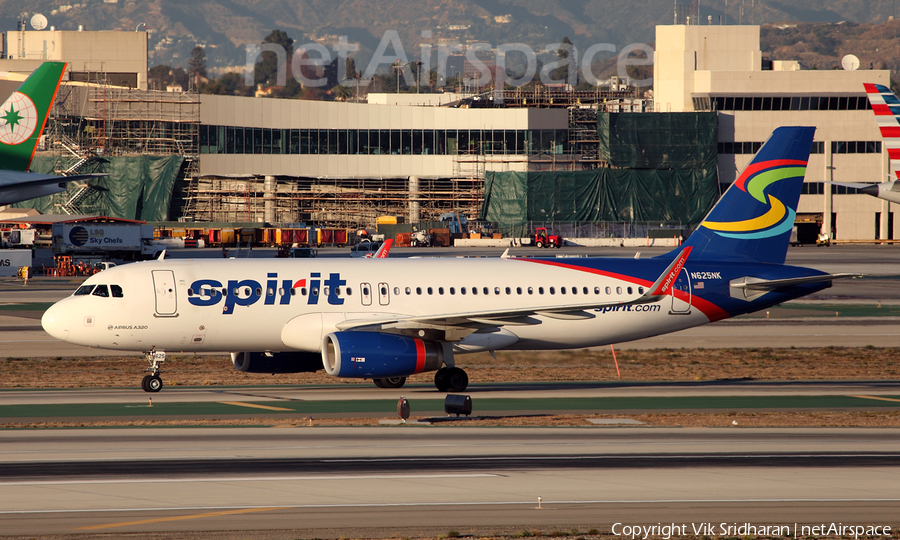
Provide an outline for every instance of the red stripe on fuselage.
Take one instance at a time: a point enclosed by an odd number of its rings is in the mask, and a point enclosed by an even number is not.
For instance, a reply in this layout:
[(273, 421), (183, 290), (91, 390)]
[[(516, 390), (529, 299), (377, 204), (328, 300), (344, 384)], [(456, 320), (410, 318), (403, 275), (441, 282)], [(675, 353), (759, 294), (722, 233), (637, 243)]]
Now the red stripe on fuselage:
[[(653, 285), (653, 282), (631, 276), (591, 268), (581, 267), (576, 265), (546, 260), (534, 259), (511, 259), (518, 261), (537, 263), (589, 273), (613, 278), (632, 283), (639, 286), (649, 287)], [(718, 306), (695, 295), (689, 296), (687, 293), (673, 288), (673, 292), (677, 298), (685, 302), (688, 302), (702, 312), (712, 322), (732, 317), (727, 312)]]
[(414, 341), (416, 346), (416, 367), (414, 373), (420, 373), (425, 369), (425, 364), (426, 352), (424, 342), (420, 339), (414, 337)]

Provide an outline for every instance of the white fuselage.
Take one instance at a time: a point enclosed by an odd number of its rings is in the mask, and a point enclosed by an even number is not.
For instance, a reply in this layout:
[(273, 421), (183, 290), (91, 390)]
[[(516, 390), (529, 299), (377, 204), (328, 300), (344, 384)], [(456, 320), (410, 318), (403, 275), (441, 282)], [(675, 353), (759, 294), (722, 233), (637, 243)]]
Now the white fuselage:
[[(320, 351), (323, 335), (337, 331), (340, 322), (438, 317), (447, 321), (457, 314), (493, 313), (525, 309), (546, 310), (585, 305), (629, 302), (641, 296), (652, 282), (625, 276), (524, 259), (265, 259), (189, 260), (180, 259), (137, 263), (116, 267), (88, 278), (80, 290), (94, 290), (59, 301), (46, 312), (41, 324), (53, 337), (89, 347), (137, 351), (299, 351)], [(457, 353), (509, 348), (530, 350), (589, 347), (638, 339), (704, 324), (711, 319), (701, 311), (691, 308), (690, 298), (668, 296), (651, 303), (587, 309), (592, 318), (569, 319), (533, 314), (530, 324), (509, 324), (488, 337), (475, 333), (453, 343)], [(651, 266), (657, 274), (663, 271), (667, 261), (638, 261)]]

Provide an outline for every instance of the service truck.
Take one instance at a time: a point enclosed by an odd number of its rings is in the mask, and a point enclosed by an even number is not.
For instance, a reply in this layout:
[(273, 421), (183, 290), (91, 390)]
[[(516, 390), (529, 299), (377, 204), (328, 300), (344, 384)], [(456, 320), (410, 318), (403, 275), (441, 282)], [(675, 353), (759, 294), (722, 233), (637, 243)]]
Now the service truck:
[(128, 261), (154, 259), (167, 247), (154, 244), (154, 226), (136, 223), (125, 223), (119, 224), (101, 223), (93, 224), (57, 223), (52, 225), (52, 249), (55, 255), (68, 255), (80, 257), (89, 256), (100, 256), (106, 259), (120, 259)]

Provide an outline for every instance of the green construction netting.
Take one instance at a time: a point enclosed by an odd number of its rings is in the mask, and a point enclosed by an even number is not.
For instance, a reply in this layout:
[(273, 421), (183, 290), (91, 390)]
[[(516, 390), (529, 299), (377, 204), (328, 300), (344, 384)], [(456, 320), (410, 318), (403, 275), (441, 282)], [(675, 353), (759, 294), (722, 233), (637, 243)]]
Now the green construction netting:
[(503, 233), (509, 236), (523, 236), (530, 233), (525, 230), (525, 223), (531, 221), (580, 222), (670, 222), (696, 224), (703, 218), (718, 198), (719, 194), (716, 167), (683, 170), (603, 169), (573, 172), (487, 172), (485, 180), (485, 197), (480, 218), (498, 223)]
[(598, 132), (600, 141), (599, 158), (615, 168), (666, 169), (686, 169), (703, 168), (715, 163), (717, 155), (717, 112), (699, 113), (598, 113)]
[[(134, 156), (105, 158), (94, 160), (78, 170), (78, 174), (97, 173), (107, 173), (108, 176), (86, 181), (91, 189), (85, 193), (84, 198), (76, 202), (78, 214), (95, 214), (128, 219), (151, 221), (164, 221), (169, 219), (169, 212), (174, 184), (180, 173), (184, 159), (182, 156)], [(45, 214), (63, 214), (62, 206), (69, 202), (79, 189), (71, 184), (67, 192), (13, 204), (19, 208), (34, 208)], [(30, 170), (42, 173), (52, 173), (56, 165), (56, 158), (39, 156), (34, 159)]]

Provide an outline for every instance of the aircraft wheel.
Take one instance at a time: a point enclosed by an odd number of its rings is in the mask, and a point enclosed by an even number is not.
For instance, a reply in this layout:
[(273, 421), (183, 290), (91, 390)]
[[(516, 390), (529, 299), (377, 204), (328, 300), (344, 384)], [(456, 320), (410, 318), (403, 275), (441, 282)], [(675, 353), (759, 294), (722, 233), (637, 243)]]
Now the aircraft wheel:
[(154, 393), (158, 392), (162, 389), (163, 385), (162, 379), (157, 375), (151, 375), (147, 381), (147, 389), (146, 391)]
[(468, 384), (468, 377), (465, 371), (459, 368), (450, 368), (445, 377), (447, 384), (447, 391), (452, 392), (460, 392), (465, 390)]
[(535, 244), (537, 248), (542, 248), (544, 247), (544, 243), (540, 240), (537, 240)]
[(448, 381), (447, 376), (448, 368), (442, 367), (435, 373), (434, 380), (435, 385), (437, 389), (441, 392), (446, 392), (448, 389)]
[(391, 377), (389, 378), (376, 379), (376, 382), (380, 380), (382, 388), (400, 388), (404, 385), (406, 381), (406, 377)]
[(152, 378), (152, 375), (148, 375), (144, 376), (141, 382), (141, 386), (142, 390), (146, 392), (150, 392), (150, 390), (148, 386), (149, 379)]
[(385, 388), (382, 381), (384, 381), (381, 379), (373, 379), (373, 383), (379, 388)]

